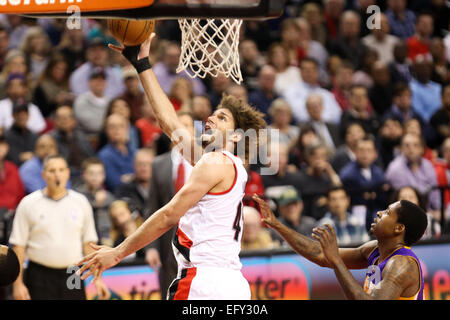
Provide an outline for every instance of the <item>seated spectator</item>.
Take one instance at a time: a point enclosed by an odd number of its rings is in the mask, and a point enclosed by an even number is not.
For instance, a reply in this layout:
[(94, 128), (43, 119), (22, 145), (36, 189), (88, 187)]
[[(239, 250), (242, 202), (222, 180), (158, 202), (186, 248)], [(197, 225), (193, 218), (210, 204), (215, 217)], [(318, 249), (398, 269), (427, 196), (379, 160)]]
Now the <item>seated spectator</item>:
[(74, 102), (73, 108), (75, 117), (81, 129), (87, 134), (91, 136), (100, 133), (110, 100), (109, 96), (105, 95), (106, 81), (106, 74), (104, 70), (96, 67), (89, 76), (89, 87), (88, 91), (78, 95)]
[[(316, 225), (316, 220), (311, 217), (303, 215), (303, 202), (300, 196), (295, 188), (290, 187), (286, 188), (276, 200), (277, 204), (277, 211), (279, 215), (279, 221), (290, 228), (301, 234), (307, 236), (311, 236), (312, 230)], [(285, 240), (276, 232), (271, 231), (272, 238), (277, 241), (281, 244), (286, 244)]]
[(240, 65), (242, 76), (244, 80), (244, 86), (251, 92), (260, 88), (259, 79), (258, 81), (260, 71), (264, 64), (263, 59), (254, 40), (245, 39), (239, 43), (239, 53), (241, 61)]
[(226, 88), (225, 93), (232, 96), (233, 96), (242, 101), (245, 103), (248, 103), (248, 91), (245, 86), (236, 84), (237, 83), (232, 83)]
[[(31, 87), (31, 83), (29, 71), (25, 56), (22, 51), (18, 50), (9, 50), (5, 58), (3, 69), (1, 70), (0, 77), (0, 99), (4, 99), (7, 97), (6, 90), (6, 83), (9, 76), (15, 74), (19, 74), (24, 75), (25, 81), (27, 87)], [(27, 94), (31, 95), (31, 91)], [(28, 95), (26, 98), (31, 98)]]
[(164, 92), (168, 94), (172, 86), (175, 79), (179, 77), (183, 77), (189, 80), (192, 84), (194, 94), (197, 95), (205, 94), (206, 92), (205, 86), (199, 78), (192, 78), (188, 75), (186, 71), (182, 71), (178, 73), (176, 71), (179, 62), (181, 51), (179, 44), (175, 42), (171, 42), (166, 46), (162, 48), (161, 56), (162, 60), (154, 64), (153, 69), (156, 76)]
[(439, 190), (432, 190), (433, 187), (437, 186), (437, 178), (432, 163), (423, 157), (424, 149), (424, 141), (422, 137), (411, 133), (404, 135), (401, 141), (401, 154), (394, 159), (389, 165), (386, 171), (386, 178), (391, 185), (396, 190), (404, 186), (411, 186), (415, 188), (420, 192), (428, 197), (428, 209), (433, 211), (440, 210), (440, 194)]
[(373, 85), (369, 88), (368, 93), (369, 100), (371, 105), (371, 109), (379, 116), (382, 116), (384, 112), (388, 110), (392, 104), (394, 91), (394, 84), (391, 80), (391, 76), (388, 65), (381, 61), (375, 61), (371, 68), (371, 75), (373, 79)]
[(125, 90), (121, 71), (117, 69), (107, 65), (109, 53), (107, 48), (103, 40), (99, 38), (94, 38), (88, 43), (88, 47), (86, 51), (86, 59), (87, 61), (74, 70), (70, 77), (70, 91), (79, 96), (91, 90), (90, 85), (90, 78), (96, 69), (100, 69), (104, 70), (104, 78), (105, 82), (102, 94), (110, 99), (121, 95)]
[(406, 120), (413, 118), (418, 119), (422, 126), (424, 125), (424, 121), (418, 113), (413, 110), (412, 103), (412, 99), (411, 90), (406, 83), (397, 83), (395, 86), (393, 98), (393, 103), (389, 110), (382, 117), (397, 117), (403, 125)]
[(150, 188), (150, 182), (152, 174), (152, 165), (155, 155), (155, 151), (151, 149), (140, 149), (136, 151), (134, 158), (134, 179), (130, 182), (119, 185), (115, 190), (115, 197), (126, 201), (130, 207), (135, 208), (138, 213), (143, 217), (149, 216), (149, 212), (146, 212), (149, 192)]
[(432, 57), (433, 64), (433, 68), (431, 80), (435, 82), (441, 84), (439, 85), (444, 86), (450, 82), (450, 59), (447, 61), (445, 54), (446, 54), (446, 49), (442, 38), (437, 37), (432, 39), (430, 47), (430, 53)]
[(13, 163), (5, 159), (8, 153), (9, 145), (7, 141), (4, 136), (0, 135), (0, 209), (15, 210), (20, 201), (25, 195), (25, 191), (19, 174), (18, 167)]
[(306, 148), (305, 153), (307, 163), (307, 167), (299, 172), (298, 183), (300, 186), (300, 193), (302, 196), (304, 203), (304, 214), (318, 220), (322, 218), (325, 213), (326, 207), (326, 193), (330, 185), (341, 185), (340, 179), (328, 160), (327, 150), (325, 144), (317, 143)]
[(220, 73), (215, 77), (211, 77), (211, 87), (208, 92), (208, 96), (210, 100), (213, 110), (218, 106), (222, 98), (223, 93), (232, 85), (232, 81), (231, 78), (227, 77), (222, 73)]
[(427, 122), (429, 122), (432, 115), (440, 108), (441, 100), (441, 92), (442, 88), (440, 84), (431, 81), (432, 67), (432, 62), (424, 58), (417, 57), (413, 65), (414, 76), (409, 84), (412, 95), (412, 104), (415, 111)]
[(74, 113), (71, 107), (67, 105), (60, 105), (55, 111), (55, 116), (54, 118), (55, 128), (48, 133), (56, 140), (59, 152), (66, 160), (69, 166), (72, 178), (79, 177), (82, 163), (86, 158), (94, 156), (94, 151), (86, 135), (78, 128)]
[(290, 172), (288, 169), (288, 147), (285, 145), (272, 142), (269, 146), (269, 156), (270, 166), (274, 168), (278, 168), (277, 174), (273, 175), (261, 175), (265, 189), (266, 196), (270, 198), (274, 198), (278, 197), (280, 191), (288, 186), (292, 186), (298, 190), (302, 187), (299, 178), (299, 174), (295, 172)]
[(386, 64), (388, 64), (392, 62), (394, 58), (393, 55), (393, 49), (396, 44), (399, 40), (396, 36), (390, 34), (390, 27), (389, 20), (386, 15), (382, 13), (379, 13), (373, 16), (374, 19), (379, 19), (380, 23), (380, 28), (373, 28), (370, 34), (362, 38), (362, 42), (368, 47), (378, 52), (378, 56), (380, 60)]
[(265, 198), (265, 187), (261, 175), (257, 172), (251, 169), (249, 164), (244, 164), (248, 175), (248, 177), (244, 192), (243, 204), (246, 206), (256, 207), (257, 209), (257, 204), (252, 198), (254, 194), (258, 195), (261, 198)]
[(441, 98), (441, 107), (433, 115), (430, 120), (430, 125), (434, 128), (436, 135), (436, 140), (433, 146), (438, 146), (442, 144), (442, 143), (446, 138), (450, 137), (450, 126), (448, 125), (450, 122), (450, 83), (443, 88)]
[(422, 137), (423, 136), (425, 141), (424, 142), (424, 150), (423, 157), (428, 160), (430, 161), (434, 161), (436, 157), (436, 151), (427, 146), (427, 142), (423, 133), (422, 127), (418, 119), (414, 118), (412, 118), (404, 122), (404, 134), (406, 134), (411, 133)]
[(300, 29), (294, 18), (287, 18), (282, 21), (281, 25), (280, 38), (280, 42), (283, 47), (287, 50), (289, 58), (289, 65), (295, 66), (299, 66), (301, 61), (305, 56), (304, 51), (299, 47), (300, 33)]
[[(21, 99), (28, 101), (27, 97), (29, 93), (25, 76), (21, 74), (10, 74), (6, 81), (6, 98), (0, 101), (0, 125), (4, 130), (10, 128), (13, 122), (13, 114), (12, 110), (14, 101)], [(38, 134), (46, 128), (46, 123), (38, 107), (32, 103), (29, 103), (29, 118), (27, 124), (27, 128), (32, 132)]]
[(141, 89), (141, 84), (137, 73), (134, 67), (123, 67), (123, 77), (125, 88), (125, 92), (119, 97), (127, 102), (131, 109), (131, 123), (135, 124), (134, 123), (143, 116), (143, 108), (146, 103), (146, 99), (145, 94)]
[(285, 92), (284, 97), (290, 105), (292, 109), (295, 121), (298, 122), (304, 122), (310, 120), (306, 110), (305, 103), (308, 96), (313, 93), (317, 93), (322, 96), (324, 109), (323, 116), (323, 120), (332, 123), (340, 123), (342, 110), (331, 92), (319, 86), (318, 78), (319, 74), (318, 68), (318, 64), (314, 59), (308, 58), (304, 58), (301, 62), (300, 68), (303, 81), (304, 82), (291, 84)]
[(389, 164), (396, 156), (400, 154), (400, 149), (401, 139), (403, 135), (404, 130), (400, 120), (395, 117), (389, 117), (384, 119), (380, 128), (376, 139), (377, 145), (377, 149), (379, 153), (379, 157), (381, 164), (382, 168), (385, 170)]
[(387, 3), (386, 16), (388, 17), (391, 28), (391, 33), (399, 38), (404, 39), (411, 37), (415, 31), (415, 27), (416, 17), (414, 13), (406, 7), (407, 3), (406, 0), (388, 0)]
[(82, 183), (77, 187), (75, 189), (86, 196), (93, 209), (94, 218), (96, 231), (101, 244), (109, 244), (111, 225), (108, 208), (115, 199), (112, 193), (111, 193), (104, 188), (105, 174), (104, 164), (98, 158), (92, 157), (84, 160), (82, 164)]
[[(110, 235), (112, 246), (115, 247), (118, 245), (130, 235), (134, 233), (143, 222), (141, 217), (135, 212), (131, 212), (131, 211), (127, 202), (122, 200), (115, 200), (110, 206), (109, 211), (112, 224), (112, 227)], [(145, 254), (142, 249), (141, 249), (136, 252), (126, 257), (127, 260), (136, 258), (143, 258)]]
[[(444, 141), (442, 145), (442, 159), (435, 159), (434, 166), (437, 178), (438, 186), (441, 187), (448, 187), (450, 184), (450, 137), (447, 137)], [(445, 211), (447, 212), (446, 219), (448, 221), (450, 221), (450, 189), (447, 188), (445, 191), (440, 191), (444, 193), (444, 201)]]
[(384, 176), (383, 170), (375, 163), (377, 158), (377, 152), (375, 146), (375, 140), (370, 135), (357, 141), (357, 146), (355, 152), (356, 160), (349, 163), (340, 170), (339, 175), (343, 185), (350, 197), (352, 207), (360, 206), (360, 212), (366, 219), (366, 226), (369, 230), (372, 223), (377, 211), (382, 210), (388, 205), (388, 194), (389, 186)]
[(63, 56), (55, 55), (49, 61), (42, 75), (39, 79), (33, 92), (32, 102), (40, 108), (42, 115), (46, 118), (52, 116), (58, 106), (64, 104), (72, 104), (76, 96), (70, 92), (69, 85), (69, 78), (70, 74), (68, 64), (64, 59)]
[(86, 50), (87, 44), (84, 36), (83, 29), (79, 29), (75, 28), (73, 29), (65, 28), (62, 32), (59, 44), (54, 48), (64, 56), (65, 61), (68, 61), (69, 71), (71, 73), (76, 69), (86, 62)]
[(111, 114), (106, 120), (105, 126), (108, 143), (98, 152), (98, 156), (105, 166), (106, 177), (105, 182), (106, 189), (111, 192), (114, 192), (116, 187), (122, 183), (129, 182), (131, 179), (134, 171), (133, 164), (134, 155), (137, 150), (130, 147), (128, 134), (129, 130), (129, 123), (127, 119), (121, 115), (117, 114)]
[(355, 12), (348, 10), (343, 13), (340, 24), (339, 36), (329, 44), (329, 50), (330, 54), (335, 54), (343, 59), (351, 62), (356, 69), (362, 68), (363, 58), (367, 52), (367, 47), (365, 46), (360, 38), (361, 24), (360, 16)]
[(35, 26), (28, 28), (23, 37), (19, 46), (19, 49), (25, 54), (30, 70), (31, 79), (34, 83), (40, 78), (44, 71), (49, 61), (52, 52), (52, 48), (50, 40), (47, 33), (39, 26)]
[(275, 68), (269, 65), (265, 65), (260, 68), (258, 75), (258, 87), (254, 91), (250, 92), (248, 99), (249, 104), (253, 106), (268, 116), (268, 110), (271, 104), (278, 96), (275, 90), (275, 84), (276, 72)]
[(262, 227), (260, 215), (258, 210), (252, 207), (244, 206), (242, 210), (243, 212), (243, 221), (244, 219), (243, 227), (241, 243), (241, 251), (256, 250), (271, 249), (277, 246), (272, 240), (270, 233), (268, 230)]
[(339, 105), (343, 111), (347, 110), (349, 107), (350, 91), (352, 87), (354, 71), (353, 65), (347, 61), (343, 61), (337, 68), (333, 78), (332, 79), (332, 87), (331, 91)]
[(324, 17), (323, 10), (321, 6), (313, 2), (309, 2), (304, 4), (301, 11), (301, 15), (308, 23), (310, 27), (310, 38), (316, 41), (325, 46), (327, 38), (327, 32), (326, 27), (324, 23), (325, 18)]
[(52, 136), (45, 134), (39, 137), (36, 142), (35, 147), (34, 157), (27, 161), (22, 164), (19, 169), (20, 175), (25, 188), (26, 193), (28, 194), (45, 187), (46, 183), (42, 176), (43, 160), (48, 156), (52, 155), (56, 155), (58, 151), (56, 142)]
[(283, 144), (288, 146), (289, 150), (292, 148), (297, 141), (299, 134), (299, 127), (291, 125), (292, 119), (292, 111), (289, 105), (286, 101), (281, 98), (278, 98), (273, 101), (268, 111), (271, 121), (271, 125), (268, 126), (269, 129), (273, 129), (278, 130), (279, 136), (279, 142)]
[(327, 41), (333, 40), (338, 36), (339, 32), (340, 23), (341, 17), (345, 7), (345, 0), (324, 0), (324, 11), (325, 23), (327, 31)]
[(410, 62), (408, 58), (408, 49), (406, 41), (400, 41), (394, 46), (393, 51), (394, 60), (388, 65), (391, 76), (391, 79), (393, 83), (399, 82), (403, 82), (408, 83), (412, 78), (410, 67)]
[[(129, 124), (129, 134), (128, 132), (130, 146), (134, 149), (138, 149), (141, 145), (141, 143), (139, 131), (136, 127), (131, 121), (131, 109), (127, 102), (120, 98), (115, 98), (109, 102), (105, 116), (105, 120), (112, 114), (117, 114), (121, 115), (128, 120)], [(100, 149), (106, 145), (108, 141), (105, 130), (105, 124), (103, 127), (99, 135), (99, 139), (97, 148)]]
[(289, 153), (289, 163), (292, 171), (298, 171), (298, 170), (306, 167), (305, 150), (310, 145), (321, 142), (321, 140), (314, 128), (310, 123), (306, 123), (300, 126), (300, 134), (296, 144)]
[(281, 95), (285, 92), (289, 85), (302, 81), (300, 70), (298, 67), (289, 64), (289, 56), (288, 52), (285, 47), (278, 43), (273, 43), (269, 49), (268, 54), (268, 63), (274, 67), (276, 71), (275, 82), (275, 90), (276, 94)]
[(17, 166), (21, 166), (20, 165), (34, 156), (34, 148), (38, 135), (30, 131), (27, 127), (29, 116), (29, 104), (22, 99), (20, 99), (15, 101), (12, 112), (14, 121), (11, 127), (5, 132), (4, 137), (7, 141), (9, 145), (9, 151), (6, 159), (12, 162)]
[(423, 195), (419, 193), (418, 189), (408, 186), (404, 186), (399, 189), (393, 193), (392, 198), (393, 201), (407, 200), (417, 205), (427, 212), (428, 225), (421, 239), (438, 238), (441, 234), (441, 228), (439, 223), (440, 217), (435, 217), (429, 212), (427, 210), (426, 200), (425, 200)]
[(206, 122), (207, 118), (212, 114), (212, 107), (210, 102), (207, 96), (201, 95), (199, 95), (192, 98), (191, 107), (192, 114), (194, 118), (194, 121), (198, 120), (196, 121)]
[(433, 18), (430, 14), (426, 13), (420, 13), (417, 17), (415, 28), (415, 34), (409, 37), (406, 41), (408, 48), (408, 56), (411, 61), (414, 61), (418, 55), (430, 55), (430, 49), (431, 37), (433, 33)]
[(362, 59), (362, 65), (359, 69), (355, 69), (353, 76), (353, 84), (362, 86), (367, 88), (371, 88), (374, 84), (374, 80), (372, 75), (373, 71), (373, 67), (379, 59), (378, 58), (378, 52), (368, 47), (367, 52)]
[(379, 127), (379, 121), (377, 117), (373, 112), (369, 110), (368, 106), (369, 102), (367, 89), (363, 86), (359, 85), (354, 85), (351, 90), (350, 100), (350, 108), (342, 113), (341, 124), (341, 129), (343, 133), (347, 126), (351, 123), (357, 122), (362, 126), (367, 133), (376, 134)]
[(295, 19), (295, 21), (299, 28), (299, 41), (300, 47), (305, 57), (314, 58), (318, 62), (319, 68), (319, 82), (324, 86), (329, 83), (329, 77), (326, 71), (329, 55), (327, 51), (323, 45), (317, 41), (311, 39), (311, 28), (309, 22), (304, 18), (300, 17)]
[(154, 143), (160, 136), (163, 133), (154, 115), (152, 108), (148, 102), (143, 105), (142, 112), (142, 118), (138, 119), (135, 123), (135, 125), (139, 132), (141, 141), (142, 147), (151, 147)]
[(352, 161), (356, 160), (356, 154), (355, 156), (358, 141), (363, 138), (366, 134), (365, 130), (360, 124), (355, 122), (348, 125), (345, 130), (344, 139), (345, 143), (339, 147), (337, 149), (330, 161), (333, 168), (336, 172), (340, 172), (345, 165)]
[(187, 78), (179, 77), (174, 80), (167, 96), (172, 104), (175, 110), (176, 111), (180, 110), (185, 105), (189, 103), (193, 97), (193, 91), (192, 84)]
[(9, 34), (7, 29), (2, 25), (1, 27), (0, 25), (0, 69), (3, 69), (7, 54), (8, 54), (9, 50), (8, 46), (9, 46), (10, 39)]
[(323, 101), (321, 96), (317, 94), (313, 93), (307, 98), (306, 103), (306, 108), (310, 118), (309, 122), (312, 126), (320, 139), (324, 142), (332, 155), (335, 152), (336, 148), (342, 144), (340, 131), (338, 126), (332, 123), (327, 122), (323, 120)]
[(341, 245), (354, 245), (364, 243), (371, 239), (370, 238), (365, 227), (365, 221), (362, 221), (351, 215), (349, 210), (350, 206), (350, 199), (344, 187), (334, 187), (329, 190), (327, 196), (328, 210), (322, 219), (318, 220), (318, 225), (322, 226), (328, 224), (334, 228), (338, 244)]

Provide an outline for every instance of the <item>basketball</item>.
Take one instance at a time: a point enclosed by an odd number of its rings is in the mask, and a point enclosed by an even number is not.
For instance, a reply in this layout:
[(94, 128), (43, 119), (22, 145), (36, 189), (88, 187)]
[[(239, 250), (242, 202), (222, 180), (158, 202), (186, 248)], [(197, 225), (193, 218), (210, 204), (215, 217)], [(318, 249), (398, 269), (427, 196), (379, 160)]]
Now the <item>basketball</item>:
[(107, 23), (108, 29), (111, 33), (114, 38), (123, 45), (128, 46), (134, 46), (139, 45), (145, 41), (150, 36), (154, 29), (155, 24), (155, 20), (140, 20), (118, 19), (108, 19)]

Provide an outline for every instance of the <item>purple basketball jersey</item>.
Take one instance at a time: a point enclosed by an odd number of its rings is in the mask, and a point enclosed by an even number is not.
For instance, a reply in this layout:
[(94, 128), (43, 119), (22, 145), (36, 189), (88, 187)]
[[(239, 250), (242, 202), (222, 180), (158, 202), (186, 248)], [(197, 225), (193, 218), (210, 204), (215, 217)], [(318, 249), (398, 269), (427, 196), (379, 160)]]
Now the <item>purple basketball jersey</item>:
[(379, 283), (382, 279), (382, 273), (387, 262), (391, 258), (397, 255), (408, 256), (412, 257), (417, 263), (419, 267), (420, 273), (420, 288), (418, 292), (412, 297), (404, 297), (398, 298), (402, 300), (406, 299), (411, 300), (424, 300), (423, 290), (424, 286), (424, 283), (421, 265), (418, 258), (413, 252), (410, 247), (403, 246), (392, 253), (388, 258), (381, 262), (377, 264), (377, 261), (380, 256), (379, 250), (378, 246), (370, 255), (368, 261), (368, 267), (367, 271), (364, 285), (364, 289), (366, 293), (370, 293), (374, 286)]

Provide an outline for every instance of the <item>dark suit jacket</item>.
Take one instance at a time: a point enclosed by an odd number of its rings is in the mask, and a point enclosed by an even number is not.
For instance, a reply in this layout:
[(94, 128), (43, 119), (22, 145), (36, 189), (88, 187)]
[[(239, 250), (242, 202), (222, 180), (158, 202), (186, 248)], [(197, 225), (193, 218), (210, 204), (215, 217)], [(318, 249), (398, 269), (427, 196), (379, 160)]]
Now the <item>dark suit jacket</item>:
[[(386, 192), (382, 191), (381, 187), (386, 183), (386, 181), (383, 170), (378, 166), (373, 164), (370, 169), (371, 171), (371, 179), (367, 180), (361, 173), (361, 168), (356, 161), (352, 161), (345, 165), (339, 173), (342, 183), (348, 192), (351, 198), (352, 205), (365, 205), (371, 207), (373, 211), (383, 208), (387, 205), (388, 196)], [(363, 197), (364, 192), (376, 191), (377, 197), (369, 203), (370, 202)]]
[(127, 201), (132, 208), (138, 210), (142, 217), (147, 218), (150, 214), (148, 206), (148, 200), (139, 190), (138, 184), (136, 181), (132, 181), (132, 182), (119, 185), (115, 190), (114, 194), (117, 199), (122, 199)]
[(332, 166), (336, 173), (340, 174), (339, 173), (342, 168), (351, 161), (351, 159), (348, 154), (346, 145), (344, 144), (337, 148), (335, 152), (330, 161), (331, 166)]
[[(152, 167), (152, 176), (150, 184), (150, 189), (148, 202), (149, 210), (149, 216), (168, 203), (172, 198), (174, 194), (174, 189), (172, 173), (172, 167), (171, 152), (169, 151), (155, 158)], [(172, 247), (172, 239), (176, 230), (175, 226), (159, 238), (147, 246), (146, 249), (154, 248), (157, 249), (160, 255), (162, 265), (159, 274), (159, 278), (162, 297), (164, 300), (166, 297), (167, 289), (169, 288), (170, 284), (177, 274), (177, 263), (175, 259)]]
[(331, 123), (325, 123), (326, 126), (331, 136), (336, 149), (341, 146), (344, 142), (339, 126), (336, 125)]

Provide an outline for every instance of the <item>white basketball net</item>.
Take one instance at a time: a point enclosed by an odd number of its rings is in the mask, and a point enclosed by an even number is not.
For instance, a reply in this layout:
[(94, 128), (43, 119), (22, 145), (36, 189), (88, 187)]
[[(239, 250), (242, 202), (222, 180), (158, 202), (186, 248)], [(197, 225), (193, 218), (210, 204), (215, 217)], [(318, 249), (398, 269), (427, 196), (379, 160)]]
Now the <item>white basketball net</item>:
[(239, 85), (242, 81), (238, 48), (239, 44), (239, 33), (242, 22), (240, 19), (178, 19), (179, 25), (182, 32), (181, 51), (179, 65), (176, 72), (185, 71), (192, 77), (197, 77), (204, 78), (208, 75), (215, 77), (222, 74), (233, 79)]

